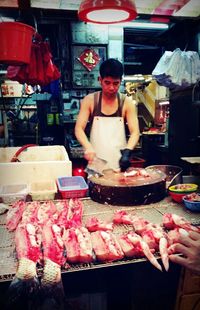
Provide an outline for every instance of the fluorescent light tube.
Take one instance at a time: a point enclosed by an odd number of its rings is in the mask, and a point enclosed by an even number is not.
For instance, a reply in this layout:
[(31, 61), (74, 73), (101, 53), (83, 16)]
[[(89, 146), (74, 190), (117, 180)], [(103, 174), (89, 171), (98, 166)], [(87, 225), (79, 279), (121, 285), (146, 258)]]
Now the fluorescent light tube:
[(111, 26), (118, 27), (129, 28), (133, 28), (150, 29), (168, 29), (169, 27), (169, 25), (165, 23), (160, 23), (144, 22), (128, 22), (124, 23), (121, 23), (113, 25)]

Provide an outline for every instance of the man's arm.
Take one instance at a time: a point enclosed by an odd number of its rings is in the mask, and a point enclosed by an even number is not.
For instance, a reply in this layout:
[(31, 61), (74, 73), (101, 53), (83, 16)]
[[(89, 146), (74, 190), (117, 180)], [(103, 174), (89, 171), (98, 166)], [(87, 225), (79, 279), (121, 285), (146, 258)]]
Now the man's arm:
[(75, 135), (80, 144), (83, 146), (84, 150), (84, 157), (90, 162), (94, 159), (95, 153), (95, 152), (86, 134), (85, 133), (85, 129), (90, 115), (92, 111), (93, 98), (93, 94), (89, 94), (82, 100), (79, 113), (77, 119), (75, 127)]
[(140, 134), (138, 121), (137, 112), (135, 101), (134, 101), (130, 98), (127, 97), (124, 102), (123, 115), (124, 118), (127, 122), (130, 135), (129, 139), (128, 140), (126, 148), (124, 150), (120, 150), (122, 155), (119, 161), (119, 163), (121, 171), (126, 171), (126, 169), (130, 167), (131, 163), (132, 151), (138, 143)]
[(125, 118), (127, 122), (129, 131), (130, 132), (130, 136), (127, 143), (127, 148), (133, 150), (136, 146), (139, 140), (140, 135), (138, 118), (136, 104), (136, 102), (131, 99), (132, 98), (127, 97), (125, 103)]

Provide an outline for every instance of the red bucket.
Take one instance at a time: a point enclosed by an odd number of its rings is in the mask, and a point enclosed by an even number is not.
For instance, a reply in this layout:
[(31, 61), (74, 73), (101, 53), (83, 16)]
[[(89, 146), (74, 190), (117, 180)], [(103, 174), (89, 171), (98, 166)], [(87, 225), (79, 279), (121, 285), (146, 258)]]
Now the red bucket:
[(35, 29), (28, 25), (22, 23), (16, 22), (0, 22), (0, 63), (5, 63), (9, 65), (19, 65), (26, 64), (30, 63), (31, 47), (33, 34), (35, 33)]

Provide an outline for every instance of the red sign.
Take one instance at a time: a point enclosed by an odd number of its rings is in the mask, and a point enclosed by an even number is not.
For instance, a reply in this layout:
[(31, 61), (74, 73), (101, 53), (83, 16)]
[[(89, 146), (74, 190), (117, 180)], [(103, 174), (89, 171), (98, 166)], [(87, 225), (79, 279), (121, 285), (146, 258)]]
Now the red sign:
[(78, 59), (87, 70), (89, 71), (93, 70), (98, 63), (99, 63), (100, 59), (99, 55), (92, 49), (88, 49), (90, 48), (86, 49), (85, 49), (78, 58)]

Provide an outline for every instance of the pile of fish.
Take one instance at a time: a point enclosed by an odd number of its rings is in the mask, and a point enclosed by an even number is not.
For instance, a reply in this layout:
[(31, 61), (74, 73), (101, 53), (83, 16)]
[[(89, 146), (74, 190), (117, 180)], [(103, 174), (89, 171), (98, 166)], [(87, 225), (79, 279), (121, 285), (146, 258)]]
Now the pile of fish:
[[(9, 288), (6, 309), (66, 309), (64, 294), (61, 277), (61, 267), (64, 267), (66, 263), (65, 244), (66, 233), (68, 229), (81, 227), (83, 207), (82, 203), (77, 199), (61, 202), (56, 204), (52, 201), (27, 203), (23, 201), (19, 201), (13, 204), (7, 213), (6, 222), (7, 230), (15, 232), (15, 244), (18, 262), (18, 265), (15, 277)], [(37, 275), (37, 264), (43, 265), (43, 274), (40, 282)]]
[[(14, 203), (10, 208), (7, 214), (6, 221), (6, 226), (8, 230), (14, 232), (16, 253), (18, 261), (18, 265), (15, 277), (9, 288), (9, 301), (6, 309), (53, 309), (68, 309), (66, 307), (61, 275), (62, 268), (67, 269), (72, 264), (99, 262), (110, 262), (130, 258), (138, 258), (145, 257), (161, 272), (163, 267), (167, 272), (169, 267), (169, 262), (168, 255), (172, 253), (174, 244), (177, 242), (177, 237), (182, 233), (186, 234), (191, 230), (200, 232), (200, 228), (192, 225), (185, 219), (175, 214), (167, 213), (163, 215), (163, 220), (161, 224), (154, 224), (139, 216), (133, 211), (129, 213), (123, 210), (118, 210), (113, 213), (113, 219), (109, 222), (103, 221), (94, 216), (89, 218), (83, 224), (83, 202), (76, 198), (67, 200), (51, 201), (38, 202), (40, 201), (29, 202), (19, 201)], [(129, 227), (124, 234), (114, 233), (114, 228), (118, 225), (125, 225)], [(42, 266), (42, 275), (39, 280), (37, 273), (37, 266)], [(159, 252), (160, 254), (163, 266), (159, 262), (154, 254)]]

